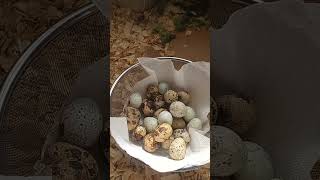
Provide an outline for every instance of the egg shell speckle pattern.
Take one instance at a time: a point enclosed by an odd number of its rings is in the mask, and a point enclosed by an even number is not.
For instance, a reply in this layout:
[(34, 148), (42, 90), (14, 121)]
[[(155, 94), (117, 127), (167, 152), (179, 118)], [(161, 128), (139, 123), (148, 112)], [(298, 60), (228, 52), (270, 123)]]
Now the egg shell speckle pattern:
[(172, 116), (177, 117), (184, 117), (186, 113), (186, 108), (185, 104), (179, 101), (177, 101), (173, 102), (170, 106), (170, 111), (172, 115)]
[(171, 103), (178, 100), (178, 94), (174, 91), (172, 90), (168, 90), (164, 95), (165, 102), (170, 104)]
[(136, 128), (136, 127), (139, 123), (141, 115), (140, 111), (138, 109), (131, 107), (127, 107), (126, 112), (127, 110), (127, 120), (128, 130), (130, 130), (130, 131)]
[(155, 142), (154, 134), (150, 133), (152, 134), (147, 134), (144, 138), (144, 149), (148, 152), (155, 152), (158, 148), (156, 140)]
[(142, 110), (145, 116), (153, 116), (153, 115), (155, 111), (155, 109), (154, 102), (150, 100), (145, 99), (143, 102), (142, 106)]
[(97, 140), (103, 128), (103, 124), (102, 115), (97, 104), (92, 100), (88, 98), (80, 98), (75, 100), (69, 105), (64, 109), (63, 113), (64, 133), (66, 140), (71, 143), (83, 147), (88, 147), (94, 144)]
[(161, 147), (164, 149), (169, 149), (170, 146), (174, 139), (175, 139), (174, 136), (170, 136), (170, 138), (161, 143)]
[(227, 128), (220, 126), (214, 126), (212, 130), (213, 134), (213, 137), (211, 145), (211, 156), (215, 157), (215, 161), (211, 162), (212, 164), (213, 170), (217, 176), (229, 176), (235, 173), (241, 169), (246, 164), (248, 156), (248, 152), (246, 147), (244, 143), (238, 135), (231, 130)]
[(174, 130), (173, 134), (175, 138), (181, 137), (182, 138), (183, 138), (186, 143), (189, 143), (191, 140), (190, 136), (186, 129), (178, 129)]
[(153, 84), (148, 86), (146, 91), (146, 95), (148, 99), (152, 100), (159, 94), (159, 90), (158, 85), (155, 85)]
[(170, 124), (164, 123), (162, 124), (160, 124), (156, 129), (154, 133), (155, 141), (158, 142), (163, 142), (168, 139), (172, 135), (173, 131), (173, 130)]
[(180, 160), (184, 159), (186, 152), (186, 145), (185, 141), (181, 138), (176, 138), (171, 144), (169, 148), (169, 154), (172, 159), (176, 160)]
[(134, 139), (138, 141), (143, 139), (143, 138), (146, 134), (147, 132), (145, 127), (141, 126), (137, 126), (133, 133), (133, 135)]

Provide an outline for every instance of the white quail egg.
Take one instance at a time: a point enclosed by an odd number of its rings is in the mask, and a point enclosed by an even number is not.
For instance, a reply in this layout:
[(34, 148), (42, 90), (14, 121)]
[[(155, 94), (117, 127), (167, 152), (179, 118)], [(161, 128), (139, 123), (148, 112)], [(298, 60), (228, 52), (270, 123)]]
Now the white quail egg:
[(158, 117), (161, 112), (167, 110), (163, 108), (161, 108), (155, 111), (157, 112), (154, 113), (154, 117), (158, 118)]
[(156, 141), (155, 142), (154, 134), (152, 133), (148, 134), (144, 137), (144, 149), (148, 152), (154, 152), (158, 149), (158, 145)]
[(158, 126), (158, 122), (156, 118), (152, 117), (145, 117), (144, 120), (144, 125), (148, 133), (153, 132), (156, 128)]
[(183, 118), (174, 118), (172, 124), (172, 128), (175, 129), (182, 129), (186, 127), (186, 123)]
[(186, 129), (176, 129), (176, 131), (175, 129), (173, 133), (174, 137), (174, 138), (178, 138), (179, 137), (183, 138), (186, 143), (189, 143), (191, 139), (190, 140), (190, 136)]
[(168, 91), (169, 87), (168, 83), (164, 82), (160, 82), (159, 85), (159, 90), (160, 94), (164, 94)]
[(178, 94), (174, 91), (172, 90), (168, 90), (164, 95), (165, 102), (170, 104), (171, 103), (178, 100)]
[(166, 123), (162, 123), (164, 124), (160, 124), (156, 129), (154, 133), (154, 137), (156, 142), (163, 142), (168, 139), (172, 135), (173, 131), (173, 130), (170, 124)]
[(75, 100), (69, 105), (64, 110), (63, 114), (64, 132), (65, 137), (67, 141), (76, 145), (83, 147), (88, 147), (92, 145), (97, 141), (100, 134), (103, 128), (103, 122), (102, 115), (97, 104), (92, 99), (86, 98), (81, 98)]
[(159, 124), (166, 123), (170, 124), (171, 126), (172, 124), (172, 122), (173, 118), (170, 112), (166, 111), (162, 111), (159, 115), (158, 118)]
[(137, 127), (137, 126), (139, 123), (141, 115), (140, 111), (138, 109), (131, 107), (127, 107), (127, 122), (128, 130), (130, 130), (130, 131)]
[(274, 174), (270, 156), (266, 153), (262, 147), (254, 143), (250, 142), (244, 142), (247, 150), (248, 152), (248, 157), (246, 165), (235, 174), (235, 177), (239, 180), (258, 180), (256, 179), (263, 180), (269, 180), (273, 178)]
[(194, 118), (195, 118), (195, 111), (193, 110), (194, 109), (188, 106), (186, 106), (186, 109), (185, 114), (183, 118), (184, 118), (186, 122), (188, 122)]
[(147, 133), (145, 127), (141, 126), (137, 126), (133, 133), (133, 138), (138, 141), (143, 139), (143, 138), (146, 134)]
[(130, 100), (130, 106), (134, 107), (135, 108), (139, 108), (141, 106), (142, 102), (142, 98), (140, 94), (138, 93), (133, 93), (132, 95), (131, 93)]
[(213, 131), (213, 139), (211, 145), (211, 156), (215, 158), (215, 159), (212, 163), (213, 170), (216, 176), (229, 176), (235, 173), (241, 169), (246, 164), (247, 160), (247, 150), (244, 143), (238, 135), (231, 130), (227, 128), (220, 126), (213, 126), (212, 133)]
[(185, 158), (186, 150), (186, 145), (185, 141), (181, 138), (176, 138), (171, 144), (169, 148), (169, 154), (172, 159), (177, 160), (181, 160)]
[(202, 121), (198, 118), (192, 118), (194, 119), (190, 120), (187, 126), (188, 128), (192, 127), (192, 128), (201, 130), (202, 128)]
[(177, 117), (184, 117), (186, 112), (186, 108), (185, 104), (179, 101), (177, 101), (173, 102), (170, 106), (170, 111), (172, 115), (172, 116)]
[(184, 91), (180, 91), (179, 93), (178, 91), (178, 97), (179, 101), (183, 102), (184, 104), (188, 104), (189, 103), (191, 98), (190, 94)]
[(169, 149), (170, 146), (174, 139), (175, 139), (174, 136), (170, 136), (170, 138), (161, 143), (162, 148), (165, 149)]

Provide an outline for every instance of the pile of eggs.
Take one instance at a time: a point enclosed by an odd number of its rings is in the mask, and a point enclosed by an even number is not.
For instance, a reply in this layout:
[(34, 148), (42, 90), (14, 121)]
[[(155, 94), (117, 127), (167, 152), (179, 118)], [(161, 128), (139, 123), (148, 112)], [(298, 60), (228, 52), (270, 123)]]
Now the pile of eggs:
[(215, 98), (215, 105), (218, 112), (218, 117), (213, 123), (213, 136), (211, 152), (214, 159), (212, 163), (214, 175), (217, 179), (226, 180), (230, 179), (237, 180), (270, 180), (274, 178), (274, 172), (271, 159), (268, 153), (259, 145), (255, 143), (247, 141), (243, 141), (242, 138), (248, 139), (247, 133), (250, 128), (252, 128), (255, 123), (256, 119), (253, 105), (241, 98), (231, 95), (226, 95)]
[(129, 98), (129, 104), (126, 108), (126, 113), (128, 129), (133, 140), (138, 142), (143, 140), (143, 149), (148, 152), (152, 153), (157, 151), (160, 147), (169, 153), (170, 158), (174, 160), (181, 160), (185, 158), (187, 146), (191, 139), (187, 129), (191, 127), (200, 130), (202, 129), (202, 121), (196, 117), (196, 113), (192, 107), (188, 106), (191, 100), (191, 97), (189, 93), (185, 91), (179, 91), (177, 92), (171, 89), (167, 82), (161, 82), (158, 84), (151, 84), (147, 86), (145, 93), (145, 97), (144, 99), (140, 93), (132, 93)]

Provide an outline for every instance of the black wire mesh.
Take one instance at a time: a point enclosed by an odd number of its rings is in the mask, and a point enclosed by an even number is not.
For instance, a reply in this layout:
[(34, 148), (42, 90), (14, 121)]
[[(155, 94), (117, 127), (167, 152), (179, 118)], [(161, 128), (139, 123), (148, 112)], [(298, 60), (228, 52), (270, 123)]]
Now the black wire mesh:
[(33, 51), (32, 59), (28, 60), (29, 64), (22, 71), (13, 86), (2, 114), (0, 126), (0, 157), (1, 161), (0, 170), (0, 174), (7, 175), (32, 175), (35, 162), (40, 158), (41, 150), (47, 134), (57, 118), (57, 116), (64, 101), (70, 94), (72, 84), (81, 69), (87, 67), (107, 55), (109, 47), (109, 27), (108, 20), (97, 10), (93, 6), (87, 11), (65, 23), (53, 33), (49, 34), (45, 40), (47, 44), (43, 47), (35, 48)]

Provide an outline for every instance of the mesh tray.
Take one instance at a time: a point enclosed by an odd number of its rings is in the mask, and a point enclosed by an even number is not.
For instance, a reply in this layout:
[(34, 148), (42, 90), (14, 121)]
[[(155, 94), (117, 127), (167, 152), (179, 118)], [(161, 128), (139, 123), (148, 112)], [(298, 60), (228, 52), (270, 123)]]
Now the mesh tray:
[(7, 175), (23, 175), (27, 176), (33, 174), (33, 166), (40, 157), (42, 147), (45, 141), (46, 135), (56, 120), (63, 102), (70, 94), (72, 84), (81, 69), (85, 68), (107, 55), (109, 46), (109, 24), (107, 19), (96, 9), (94, 5), (88, 5), (60, 21), (41, 36), (28, 48), (17, 62), (10, 73), (7, 77), (0, 92), (0, 158), (2, 162), (0, 166), (0, 174)]

